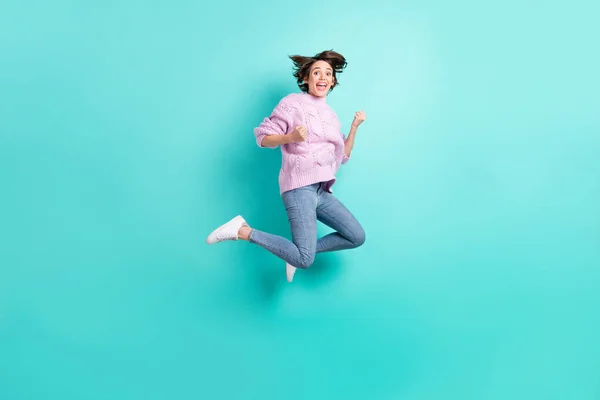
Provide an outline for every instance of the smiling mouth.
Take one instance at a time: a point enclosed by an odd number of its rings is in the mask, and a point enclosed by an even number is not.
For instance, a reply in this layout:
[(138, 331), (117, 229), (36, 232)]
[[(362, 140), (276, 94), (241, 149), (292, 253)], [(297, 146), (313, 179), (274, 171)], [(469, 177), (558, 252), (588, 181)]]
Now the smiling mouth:
[(317, 83), (317, 85), (316, 85), (319, 90), (325, 90), (327, 86), (327, 84), (325, 83)]

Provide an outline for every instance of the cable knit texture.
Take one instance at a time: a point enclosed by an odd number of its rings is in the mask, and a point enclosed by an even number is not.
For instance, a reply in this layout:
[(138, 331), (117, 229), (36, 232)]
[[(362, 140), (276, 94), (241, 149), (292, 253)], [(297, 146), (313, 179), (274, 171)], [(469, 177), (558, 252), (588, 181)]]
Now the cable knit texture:
[(286, 135), (291, 133), (296, 126), (305, 126), (307, 130), (307, 136), (304, 142), (286, 144), (281, 146), (282, 158), (282, 164), (279, 175), (280, 193), (316, 183), (326, 182), (325, 189), (330, 192), (336, 179), (335, 175), (341, 164), (345, 164), (349, 160), (344, 151), (344, 145), (345, 137), (341, 131), (341, 124), (335, 113), (327, 103), (325, 98), (320, 98), (304, 93), (294, 93), (283, 98), (274, 109), (270, 117), (264, 119), (260, 125), (254, 129), (257, 145), (263, 148), (262, 141), (266, 135)]

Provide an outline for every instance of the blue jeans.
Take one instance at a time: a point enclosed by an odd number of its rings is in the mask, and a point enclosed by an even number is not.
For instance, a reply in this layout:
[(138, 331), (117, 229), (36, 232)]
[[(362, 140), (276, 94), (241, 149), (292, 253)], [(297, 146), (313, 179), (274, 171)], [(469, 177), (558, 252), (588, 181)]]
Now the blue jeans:
[[(321, 183), (311, 185), (284, 192), (282, 197), (291, 227), (292, 241), (282, 237), (254, 229), (250, 231), (249, 241), (259, 245), (296, 268), (308, 268), (313, 263), (316, 253), (356, 248), (365, 242), (365, 232), (360, 224), (341, 202), (330, 193), (324, 189)], [(317, 240), (317, 220), (337, 231), (327, 235)]]

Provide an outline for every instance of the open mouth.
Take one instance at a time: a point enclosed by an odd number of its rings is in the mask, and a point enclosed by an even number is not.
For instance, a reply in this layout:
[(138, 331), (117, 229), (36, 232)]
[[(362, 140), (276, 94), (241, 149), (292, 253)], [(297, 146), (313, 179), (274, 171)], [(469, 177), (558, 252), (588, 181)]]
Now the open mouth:
[(322, 82), (318, 83), (317, 84), (316, 86), (318, 90), (322, 91), (326, 90), (327, 86), (327, 83), (320, 83)]

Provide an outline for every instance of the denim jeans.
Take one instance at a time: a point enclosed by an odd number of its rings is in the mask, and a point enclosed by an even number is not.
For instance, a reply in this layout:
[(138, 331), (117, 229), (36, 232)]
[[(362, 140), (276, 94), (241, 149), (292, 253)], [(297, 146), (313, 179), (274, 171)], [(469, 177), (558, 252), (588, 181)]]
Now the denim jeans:
[[(361, 225), (342, 203), (330, 193), (323, 188), (323, 184), (317, 183), (282, 193), (282, 199), (286, 208), (291, 229), (292, 241), (282, 237), (254, 229), (250, 231), (249, 241), (262, 247), (297, 268), (308, 268), (313, 263), (316, 253), (356, 248), (365, 242), (365, 233)], [(332, 228), (336, 231), (317, 240), (317, 220)]]

